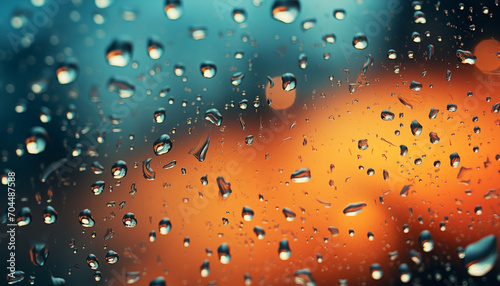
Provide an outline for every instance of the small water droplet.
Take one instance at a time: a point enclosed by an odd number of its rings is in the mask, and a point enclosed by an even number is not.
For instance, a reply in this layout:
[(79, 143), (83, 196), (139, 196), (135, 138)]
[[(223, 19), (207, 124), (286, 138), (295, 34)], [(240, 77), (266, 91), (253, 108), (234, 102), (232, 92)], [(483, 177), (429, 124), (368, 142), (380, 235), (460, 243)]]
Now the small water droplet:
[(153, 145), (153, 149), (156, 156), (159, 156), (168, 153), (172, 148), (173, 144), (171, 140), (169, 135), (165, 134), (162, 134), (154, 143)]

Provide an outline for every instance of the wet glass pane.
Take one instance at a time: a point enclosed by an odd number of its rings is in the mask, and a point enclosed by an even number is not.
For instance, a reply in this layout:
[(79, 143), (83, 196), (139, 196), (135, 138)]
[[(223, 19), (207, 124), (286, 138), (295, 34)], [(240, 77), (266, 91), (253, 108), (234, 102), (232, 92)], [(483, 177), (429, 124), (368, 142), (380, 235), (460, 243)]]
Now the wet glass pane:
[(498, 262), (500, 151), (500, 37), (498, 1), (300, 0), (22, 0), (2, 2), (0, 13), (1, 176), (1, 251), (7, 284), (26, 285), (500, 285), (500, 267)]

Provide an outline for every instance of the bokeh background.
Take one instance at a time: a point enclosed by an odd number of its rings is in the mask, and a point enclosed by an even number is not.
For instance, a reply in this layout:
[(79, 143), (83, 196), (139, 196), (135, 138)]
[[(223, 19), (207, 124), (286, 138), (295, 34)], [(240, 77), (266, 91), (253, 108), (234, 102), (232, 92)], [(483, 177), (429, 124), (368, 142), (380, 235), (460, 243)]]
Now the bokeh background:
[[(126, 272), (140, 272), (136, 285), (148, 285), (151, 280), (162, 275), (169, 285), (244, 285), (246, 273), (255, 285), (295, 285), (294, 271), (309, 268), (317, 285), (401, 285), (398, 267), (405, 262), (410, 268), (414, 285), (498, 285), (499, 265), (482, 277), (470, 277), (456, 250), (493, 233), (498, 237), (499, 119), (491, 107), (499, 101), (498, 8), (494, 1), (464, 1), (463, 11), (457, 3), (422, 1), (300, 1), (300, 12), (294, 21), (286, 25), (272, 17), (273, 0), (242, 0), (182, 1), (183, 16), (176, 20), (167, 19), (164, 1), (103, 1), (35, 0), (31, 1), (1, 1), (0, 22), (0, 93), (2, 97), (1, 168), (16, 171), (17, 208), (28, 206), (33, 214), (31, 224), (17, 228), (17, 269), (25, 272), (25, 279), (17, 285), (28, 285), (29, 275), (35, 276), (36, 285), (49, 285), (51, 275), (64, 278), (67, 285), (127, 285)], [(132, 60), (123, 68), (108, 65), (105, 52), (115, 39), (132, 43)], [(22, 152), (31, 127), (43, 126), (50, 135), (46, 151), (35, 155)], [(131, 81), (137, 92), (125, 100), (107, 88), (112, 77)], [(78, 78), (72, 83), (62, 86), (56, 78), (56, 68), (70, 61), (78, 66)], [(39, 268), (30, 262), (29, 248), (34, 243), (45, 243), (50, 251), (46, 264)], [(153, 154), (153, 142), (163, 134), (169, 134), (173, 142), (172, 151), (159, 157)], [(425, 254), (418, 243), (418, 236), (424, 229), (431, 232), (435, 246), (431, 252)], [(128, 175), (117, 181), (111, 174), (111, 166), (118, 160), (127, 161)], [(91, 210), (96, 223), (94, 227), (83, 229), (77, 216), (85, 207)], [(147, 53), (149, 39), (157, 39), (164, 47), (163, 55), (154, 61)], [(97, 283), (85, 259), (91, 252), (97, 256), (102, 279)], [(310, 168), (311, 180), (306, 183), (291, 182), (290, 175), (300, 168)], [(458, 49), (473, 51), (477, 59), (475, 65), (462, 64), (455, 54)], [(225, 266), (217, 259), (217, 248), (224, 242), (230, 246), (231, 262)], [(282, 91), (281, 74), (294, 73), (297, 83), (295, 91)], [(226, 199), (220, 198), (216, 178), (221, 176), (231, 184), (232, 194)], [(203, 119), (209, 108), (217, 108), (224, 117), (219, 127)], [(345, 216), (342, 211), (349, 203), (366, 202), (364, 210), (355, 216)], [(203, 78), (199, 65), (208, 60), (218, 67), (214, 78)], [(57, 221), (51, 225), (43, 223), (43, 211), (48, 204), (58, 211)], [(288, 239), (292, 253), (289, 260), (281, 261), (278, 254), (280, 240)], [(351, 44), (357, 32), (367, 35), (368, 47), (360, 51)], [(158, 230), (158, 222), (166, 216), (172, 221), (172, 231), (163, 237)], [(203, 163), (191, 154), (210, 137), (210, 143)], [(66, 157), (66, 163), (50, 174), (44, 183), (40, 180), (49, 165)], [(133, 228), (123, 227), (122, 218), (126, 212), (133, 212), (139, 224)], [(155, 180), (144, 179), (142, 162), (150, 157)], [(89, 187), (99, 179), (107, 183), (103, 193), (96, 197)], [(376, 262), (383, 268), (383, 279), (373, 280), (369, 267)], [(121, 259), (115, 265), (106, 264), (105, 255), (111, 249), (119, 253)], [(52, 111), (52, 121), (42, 124), (39, 113), (42, 105)], [(155, 123), (153, 113), (162, 106), (167, 111), (164, 123)], [(425, 13), (426, 24), (414, 23), (415, 4)], [(243, 9), (248, 17), (244, 23), (235, 22), (232, 10)], [(424, 127), (419, 137), (411, 134), (410, 123), (415, 119)], [(247, 223), (240, 214), (245, 205), (254, 210), (254, 218)], [(230, 77), (238, 71), (246, 74), (239, 86), (232, 85)], [(409, 249), (420, 252), (423, 262), (417, 266), (410, 258)], [(206, 29), (206, 37), (196, 41), (190, 33), (192, 29)], [(200, 277), (200, 267), (207, 258), (210, 264), (209, 277)], [(252, 229), (259, 225), (267, 232), (264, 240), (258, 240)], [(393, 121), (382, 121), (381, 112), (386, 108), (396, 115)], [(289, 223), (281, 211), (289, 207), (298, 216)], [(449, 156), (456, 151), (460, 157), (460, 166), (452, 168)], [(104, 168), (103, 174), (95, 175), (90, 166), (97, 160)], [(345, 19), (339, 21), (332, 14), (334, 10), (345, 9)], [(307, 69), (299, 68), (299, 55), (307, 54)], [(322, 36), (334, 33), (336, 44), (324, 43)], [(0, 237), (2, 258), (7, 256), (5, 235)], [(430, 144), (429, 132), (436, 132), (441, 140), (436, 144)], [(186, 67), (183, 77), (173, 73), (176, 64)], [(364, 151), (357, 148), (360, 139), (367, 139), (369, 147)], [(409, 88), (411, 80), (423, 84), (419, 92)], [(83, 147), (81, 156), (72, 156), (72, 150), (80, 143)], [(305, 30), (302, 22), (315, 19), (315, 27)], [(171, 170), (161, 168), (174, 159), (178, 163)], [(429, 119), (430, 108), (440, 109), (435, 119)], [(388, 59), (388, 49), (396, 49), (397, 59)], [(420, 44), (412, 40), (413, 31), (422, 35)], [(399, 145), (408, 146), (408, 154), (401, 157)], [(337, 227), (340, 235), (333, 237), (327, 227)], [(154, 229), (158, 239), (150, 243), (148, 235)], [(406, 198), (399, 195), (405, 185), (410, 185)], [(105, 241), (104, 235), (110, 227), (115, 234)], [(252, 146), (244, 142), (248, 135), (255, 137)], [(249, 100), (247, 109), (240, 109), (240, 101)], [(45, 87), (40, 93), (32, 86), (42, 83)], [(458, 106), (455, 112), (446, 110), (449, 103)], [(199, 179), (206, 174), (209, 182), (204, 186)], [(396, 250), (399, 256), (392, 261), (388, 255)], [(75, 118), (68, 119), (67, 110), (75, 111)], [(169, 94), (162, 98), (159, 92), (169, 88)], [(128, 194), (134, 182), (138, 193)], [(234, 57), (237, 51), (245, 54), (241, 60)], [(184, 237), (190, 238), (190, 246), (184, 247)], [(384, 169), (389, 173), (389, 180), (382, 178)], [(365, 73), (361, 68), (372, 57)], [(479, 204), (483, 214), (473, 212)], [(68, 244), (74, 238), (76, 251)], [(374, 241), (368, 239), (367, 232), (373, 233)], [(115, 207), (105, 205), (114, 200)], [(5, 205), (7, 194), (0, 199)]]

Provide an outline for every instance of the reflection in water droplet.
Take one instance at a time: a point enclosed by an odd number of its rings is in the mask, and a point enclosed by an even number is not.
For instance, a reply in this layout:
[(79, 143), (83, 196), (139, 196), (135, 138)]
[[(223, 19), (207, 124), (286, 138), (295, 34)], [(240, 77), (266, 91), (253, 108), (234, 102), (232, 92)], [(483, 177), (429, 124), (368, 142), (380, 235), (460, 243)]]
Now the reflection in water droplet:
[(333, 34), (328, 34), (322, 37), (323, 41), (327, 42), (325, 43), (335, 44), (336, 40), (336, 36)]
[(91, 214), (91, 212), (89, 209), (85, 209), (81, 211), (79, 215), (79, 220), (80, 224), (84, 227), (93, 227), (95, 223), (95, 222)]
[(292, 73), (286, 73), (281, 76), (282, 81), (282, 86), (283, 90), (287, 91), (291, 91), (295, 89), (296, 87), (297, 81), (295, 77)]
[(56, 222), (57, 220), (58, 215), (55, 209), (51, 206), (47, 206), (44, 211), (43, 216), (45, 225), (46, 224), (52, 224)]
[(201, 277), (206, 277), (208, 276), (210, 272), (209, 267), (209, 261), (207, 260), (205, 260), (201, 266), (200, 269)]
[(282, 211), (287, 221), (292, 221), (296, 218), (296, 214), (290, 209), (285, 207)]
[(14, 284), (21, 282), (24, 278), (25, 277), (25, 273), (23, 271), (17, 270), (13, 272), (8, 272), (13, 274), (7, 275), (7, 284), (11, 285)]
[(28, 207), (22, 207), (18, 213), (17, 216), (17, 225), (20, 226), (26, 226), (31, 223), (32, 219), (32, 213), (30, 208)]
[(262, 227), (258, 226), (255, 226), (253, 230), (259, 240), (262, 240), (265, 236), (265, 231)]
[(456, 52), (456, 53), (457, 58), (462, 62), (460, 63), (465, 64), (474, 65), (476, 61), (477, 57), (474, 55), (469, 51), (458, 49)]
[(246, 221), (250, 221), (252, 220), (254, 215), (254, 211), (249, 207), (248, 206), (244, 206), (242, 210), (242, 218)]
[(367, 205), (366, 203), (351, 203), (353, 204), (349, 204), (345, 209), (344, 207), (343, 213), (347, 216), (355, 216), (361, 212)]
[(154, 119), (156, 123), (160, 123), (159, 124), (164, 122), (166, 116), (166, 112), (165, 108), (161, 108), (160, 106), (154, 113)]
[(173, 145), (172, 140), (171, 142), (170, 136), (166, 134), (162, 134), (155, 142), (154, 141), (153, 148), (155, 155), (159, 156), (167, 153), (170, 151)]
[(148, 42), (148, 53), (151, 59), (158, 59), (163, 55), (164, 49), (164, 48), (160, 41), (156, 39), (149, 39)]
[(126, 162), (122, 160), (117, 160), (113, 165), (111, 169), (111, 173), (115, 179), (121, 179), (125, 177), (127, 173), (127, 166)]
[(69, 63), (62, 65), (57, 69), (56, 74), (59, 83), (62, 84), (69, 84), (75, 81), (78, 76), (78, 74), (79, 70), (77, 65), (73, 63)]
[(387, 55), (389, 59), (393, 60), (397, 58), (397, 52), (393, 49), (389, 49)]
[(421, 134), (422, 130), (422, 125), (419, 124), (417, 120), (413, 120), (410, 125), (411, 131), (414, 136), (419, 136)]
[(166, 0), (165, 8), (165, 12), (167, 16), (170, 20), (176, 20), (180, 18), (183, 14), (183, 10), (181, 0)]
[(235, 72), (231, 77), (231, 83), (236, 86), (240, 85), (245, 75), (241, 72)]
[(212, 109), (208, 109), (205, 113), (205, 117), (204, 115), (205, 120), (206, 120), (217, 126), (220, 126), (223, 118), (219, 111), (215, 108), (210, 108)]
[(216, 75), (217, 71), (217, 68), (215, 64), (210, 62), (203, 62), (200, 67), (200, 70), (204, 78), (212, 78)]
[(218, 255), (219, 259), (222, 264), (227, 264), (229, 263), (231, 259), (230, 252), (228, 244), (224, 243), (222, 243), (218, 248)]
[(105, 182), (101, 180), (95, 182), (91, 185), (91, 189), (94, 195), (100, 195), (103, 191), (105, 186)]
[(383, 274), (383, 273), (382, 269), (380, 265), (376, 263), (375, 263), (370, 266), (370, 271), (373, 279), (376, 280), (380, 280), (382, 278)]
[(111, 78), (108, 83), (108, 91), (112, 92), (116, 92), (119, 96), (121, 98), (126, 99), (124, 98), (129, 98), (134, 95), (135, 91), (135, 86), (131, 83), (127, 81), (129, 80)]
[(290, 258), (291, 254), (291, 252), (288, 241), (287, 239), (284, 239), (280, 241), (278, 252), (279, 254), (279, 258), (282, 260), (287, 260)]
[(132, 55), (132, 44), (127, 41), (118, 40), (114, 40), (107, 49), (106, 54), (106, 59), (110, 66), (125, 67), (130, 62)]
[(455, 152), (450, 155), (450, 165), (454, 168), (458, 167), (460, 163), (460, 155), (459, 157), (458, 153)]
[(246, 21), (247, 17), (245, 10), (241, 9), (234, 9), (232, 14), (233, 16), (234, 21), (238, 23), (242, 23)]
[(335, 11), (334, 9), (333, 15), (337, 20), (341, 20), (345, 19), (346, 15), (346, 11), (343, 9), (336, 9)]
[(399, 270), (400, 278), (401, 282), (406, 283), (408, 283), (411, 279), (411, 273), (409, 268), (407, 264), (404, 263), (399, 266)]
[(31, 128), (28, 136), (25, 141), (26, 147), (27, 152), (31, 154), (38, 154), (44, 151), (45, 151), (49, 138), (47, 131), (42, 127), (37, 126), (32, 128)]
[(122, 221), (123, 225), (128, 228), (132, 228), (136, 226), (137, 226), (137, 221), (134, 214), (135, 213), (129, 212), (123, 216)]
[(272, 7), (272, 16), (274, 19), (284, 23), (291, 23), (298, 17), (300, 10), (300, 4), (298, 0), (275, 0), (275, 1)]
[(381, 112), (381, 116), (382, 120), (387, 121), (392, 121), (394, 118), (394, 113), (393, 113), (386, 109), (385, 109)]
[(437, 144), (440, 140), (440, 139), (437, 134), (438, 133), (432, 132), (429, 133), (430, 141), (433, 144)]
[(484, 276), (494, 268), (496, 261), (498, 257), (497, 248), (497, 239), (495, 235), (489, 235), (479, 240), (468, 245), (465, 249), (463, 261), (466, 268), (470, 276)]
[(419, 82), (414, 81), (412, 80), (409, 86), (409, 88), (413, 91), (420, 91), (422, 88), (422, 84)]
[(111, 265), (117, 263), (119, 259), (119, 257), (118, 253), (112, 250), (109, 250), (106, 255), (105, 258), (106, 262)]
[(167, 218), (163, 218), (159, 223), (159, 231), (161, 235), (165, 235), (169, 233), (172, 227), (171, 221)]
[(44, 266), (47, 260), (49, 255), (49, 251), (47, 246), (45, 245), (47, 244), (39, 243), (35, 243), (31, 245), (30, 250), (30, 259), (31, 261), (35, 266), (42, 267)]
[(368, 46), (368, 42), (367, 38), (364, 34), (360, 33), (357, 33), (353, 38), (352, 43), (353, 47), (359, 50), (363, 50), (364, 49)]
[[(162, 168), (165, 169), (170, 169), (174, 167), (177, 163), (177, 161), (175, 160), (173, 160), (163, 166)], [(186, 173), (184, 172), (183, 172), (184, 174)], [(183, 169), (185, 170), (184, 167)]]
[(156, 173), (150, 166), (152, 158), (147, 158), (149, 159), (144, 160), (142, 164), (142, 169), (144, 178), (145, 178), (148, 180), (154, 180), (155, 178)]
[(98, 269), (99, 265), (97, 257), (93, 254), (89, 254), (87, 257), (86, 261), (90, 269), (94, 270)]
[(223, 198), (228, 198), (229, 196), (232, 192), (231, 188), (231, 184), (225, 180), (222, 176), (218, 176), (216, 180), (218, 185), (219, 191), (220, 196)]
[(303, 183), (308, 182), (311, 178), (311, 171), (307, 168), (301, 168), (291, 174), (291, 181), (297, 183)]
[(295, 277), (294, 281), (296, 285), (311, 286), (316, 286), (316, 284), (315, 280), (312, 275), (309, 269), (302, 269), (295, 271), (294, 276)]
[(126, 272), (126, 280), (127, 284), (132, 284), (136, 282), (140, 279), (141, 275), (141, 272), (137, 272), (133, 271), (135, 272)]
[(425, 230), (421, 232), (418, 238), (419, 245), (420, 245), (424, 252), (429, 252), (433, 250), (434, 246), (434, 242), (430, 233), (428, 230)]
[(358, 142), (358, 149), (364, 151), (362, 150), (366, 150), (369, 147), (368, 142), (368, 140), (366, 139), (360, 139)]

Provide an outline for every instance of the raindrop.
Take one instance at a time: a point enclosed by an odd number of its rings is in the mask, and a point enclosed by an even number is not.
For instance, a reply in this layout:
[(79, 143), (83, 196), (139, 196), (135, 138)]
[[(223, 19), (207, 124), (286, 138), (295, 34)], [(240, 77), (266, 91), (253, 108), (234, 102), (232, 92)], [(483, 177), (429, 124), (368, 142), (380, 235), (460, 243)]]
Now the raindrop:
[(394, 118), (394, 113), (393, 113), (386, 109), (385, 109), (381, 112), (381, 116), (382, 120), (387, 121), (392, 121)]
[(397, 52), (393, 49), (389, 49), (387, 55), (388, 58), (392, 60), (396, 59), (397, 57)]
[(307, 168), (301, 168), (291, 174), (291, 181), (297, 183), (303, 183), (308, 182), (311, 178), (311, 171)]
[(194, 156), (199, 162), (203, 162), (204, 161), (209, 147), (210, 141), (210, 137), (207, 137), (207, 138), (200, 146), (197, 150), (195, 149), (199, 146), (197, 145), (190, 150), (189, 153), (190, 154)]
[(450, 165), (455, 168), (459, 166), (460, 162), (460, 155), (459, 157), (458, 153), (455, 152), (450, 155)]
[(344, 20), (346, 16), (346, 11), (343, 9), (337, 9), (333, 11), (333, 15), (335, 19), (340, 20)]
[(175, 160), (173, 160), (163, 166), (162, 168), (165, 169), (170, 169), (174, 167), (177, 163), (177, 161)]
[(221, 114), (217, 109), (213, 108), (210, 109), (206, 111), (204, 116), (205, 120), (206, 120), (217, 126), (220, 126), (223, 118)]
[(434, 246), (434, 242), (429, 231), (427, 230), (425, 230), (421, 232), (418, 238), (419, 245), (420, 245), (424, 252), (429, 252), (433, 250)]
[(94, 270), (98, 269), (99, 265), (97, 257), (93, 254), (89, 254), (87, 257), (86, 261), (90, 269)]
[(265, 236), (265, 231), (262, 227), (258, 226), (255, 226), (253, 230), (259, 240), (262, 240)]
[(220, 196), (223, 198), (228, 198), (229, 196), (232, 192), (231, 188), (231, 184), (225, 180), (222, 176), (218, 176), (216, 180), (218, 185), (219, 191)]
[(150, 166), (152, 158), (147, 158), (149, 159), (144, 160), (142, 164), (142, 169), (144, 178), (145, 178), (148, 180), (154, 180), (155, 178), (156, 173), (155, 172)]
[(439, 109), (432, 108), (430, 111), (429, 115), (429, 119), (434, 119), (436, 118), (438, 113), (439, 113)]
[(470, 276), (483, 276), (492, 270), (496, 262), (498, 256), (497, 251), (497, 239), (495, 235), (489, 235), (481, 239), (468, 245), (465, 249), (463, 261), (466, 268)]
[(27, 152), (31, 154), (38, 154), (44, 151), (45, 151), (49, 138), (47, 131), (42, 127), (37, 126), (32, 128), (31, 128), (28, 136), (25, 141), (26, 147)]
[(100, 195), (103, 191), (105, 186), (105, 182), (101, 180), (99, 180), (95, 182), (91, 185), (91, 191), (92, 191), (94, 195)]
[(336, 40), (336, 36), (333, 34), (328, 34), (322, 37), (322, 38), (324, 42), (332, 44), (335, 44)]
[(305, 53), (301, 53), (299, 56), (298, 61), (299, 67), (302, 69), (306, 69), (308, 65), (308, 59)]
[(164, 48), (162, 44), (159, 40), (153, 39), (149, 39), (148, 42), (148, 48), (147, 48), (150, 58), (155, 60), (160, 58), (163, 54), (164, 52)]
[(214, 77), (215, 76), (217, 72), (217, 68), (215, 64), (211, 62), (203, 62), (200, 66), (200, 70), (202, 74), (202, 76), (209, 79)]
[(280, 241), (278, 252), (279, 254), (279, 258), (282, 260), (287, 260), (290, 258), (291, 254), (291, 252), (288, 241), (287, 239), (284, 239)]
[(371, 265), (370, 268), (371, 275), (374, 280), (380, 280), (382, 278), (383, 274), (383, 273), (382, 269), (380, 265), (376, 263), (375, 263)]
[(32, 220), (32, 216), (31, 209), (28, 207), (22, 207), (18, 213), (17, 218), (17, 225), (20, 226), (25, 226), (30, 224)]
[(114, 40), (111, 44), (107, 49), (106, 54), (106, 59), (109, 65), (114, 66), (121, 67), (125, 67), (130, 61), (132, 57), (132, 44), (127, 41), (118, 40)]
[(154, 113), (154, 119), (156, 123), (163, 123), (165, 119), (166, 114), (166, 110), (165, 109), (160, 107)]
[(437, 144), (440, 140), (440, 139), (437, 134), (438, 133), (432, 132), (429, 133), (430, 141), (433, 144)]
[(238, 23), (242, 23), (246, 21), (247, 19), (247, 15), (245, 11), (246, 10), (240, 9), (234, 9), (232, 14), (233, 16), (234, 21)]
[(411, 279), (411, 273), (409, 268), (407, 264), (404, 263), (399, 266), (399, 273), (401, 282), (406, 283), (408, 283)]
[(121, 179), (125, 177), (127, 173), (127, 166), (126, 162), (122, 160), (119, 160), (115, 162), (111, 168), (111, 173), (115, 179)]
[(283, 90), (287, 91), (291, 91), (295, 89), (296, 87), (297, 81), (295, 77), (292, 73), (284, 73), (281, 78), (282, 80), (282, 86)]
[(415, 91), (420, 91), (422, 88), (422, 84), (419, 82), (414, 81), (412, 80), (409, 86), (409, 87), (411, 90), (417, 92)]
[(476, 61), (476, 56), (474, 55), (469, 51), (459, 49), (456, 51), (456, 55), (462, 64), (465, 64), (474, 65)]
[(105, 258), (106, 262), (111, 265), (117, 263), (119, 259), (119, 257), (118, 253), (112, 250), (109, 250), (106, 255)]
[(165, 9), (166, 16), (171, 20), (176, 20), (180, 18), (183, 14), (183, 10), (181, 2), (181, 0), (166, 0)]
[(295, 219), (296, 215), (291, 209), (285, 207), (282, 211), (287, 221), (293, 221)]
[(55, 209), (51, 206), (47, 206), (44, 211), (43, 216), (45, 225), (46, 224), (52, 224), (56, 222), (57, 220), (58, 215)]
[(235, 72), (231, 77), (231, 83), (235, 86), (236, 86), (240, 85), (245, 75), (241, 72)]
[(79, 220), (80, 224), (84, 227), (93, 227), (95, 223), (95, 222), (91, 214), (91, 212), (89, 209), (85, 209), (81, 211), (79, 215)]
[(414, 20), (415, 23), (420, 24), (425, 24), (426, 22), (425, 14), (421, 11), (415, 11), (413, 16)]
[(274, 19), (284, 23), (290, 23), (294, 21), (298, 17), (300, 10), (300, 4), (298, 0), (275, 0), (275, 1), (272, 7), (272, 16)]
[(47, 246), (45, 245), (47, 244), (40, 243), (36, 243), (31, 245), (30, 250), (30, 257), (31, 261), (35, 266), (42, 267), (44, 266), (47, 260), (49, 255), (49, 251)]
[(127, 81), (129, 80), (111, 78), (108, 83), (108, 91), (112, 92), (116, 92), (119, 96), (121, 98), (126, 99), (124, 98), (129, 98), (134, 95), (135, 91), (135, 86), (131, 83)]
[(356, 49), (361, 50), (365, 49), (368, 45), (368, 41), (366, 36), (360, 32), (353, 37), (352, 44)]
[(355, 216), (361, 212), (367, 205), (366, 203), (353, 203), (344, 208), (343, 213), (347, 216)]
[(422, 127), (418, 122), (417, 120), (413, 120), (410, 125), (411, 131), (414, 136), (418, 136), (420, 135), (422, 131)]
[(248, 206), (244, 206), (242, 212), (242, 218), (246, 221), (250, 221), (252, 220), (254, 215), (254, 211), (249, 207)]
[(205, 260), (201, 266), (200, 269), (201, 277), (207, 277), (209, 274), (210, 273), (209, 268), (209, 261), (207, 260)]
[(171, 149), (173, 144), (171, 140), (169, 135), (165, 134), (163, 134), (154, 142), (153, 147), (153, 148), (155, 155), (159, 156), (168, 153)]
[(309, 269), (301, 269), (294, 272), (294, 279), (295, 285), (312, 286), (316, 286), (316, 284), (315, 280), (312, 275)]
[(165, 235), (169, 233), (171, 230), (172, 226), (171, 221), (167, 218), (163, 218), (159, 223), (159, 231), (161, 235)]
[(253, 143), (254, 139), (253, 135), (249, 135), (247, 136), (246, 136), (245, 140), (245, 144), (249, 146), (251, 146)]
[(223, 264), (227, 264), (229, 263), (231, 259), (230, 252), (228, 244), (224, 243), (222, 243), (218, 248), (218, 253), (219, 261)]
[(123, 216), (122, 221), (123, 225), (128, 228), (132, 228), (136, 226), (137, 226), (137, 220), (135, 217), (134, 213), (130, 212), (128, 212)]
[(366, 150), (369, 146), (368, 143), (368, 139), (360, 139), (358, 142), (358, 149), (364, 151), (362, 150)]
[(61, 65), (57, 68), (56, 73), (57, 78), (59, 83), (62, 84), (69, 84), (75, 81), (78, 76), (79, 70), (77, 65), (73, 63), (69, 63)]

